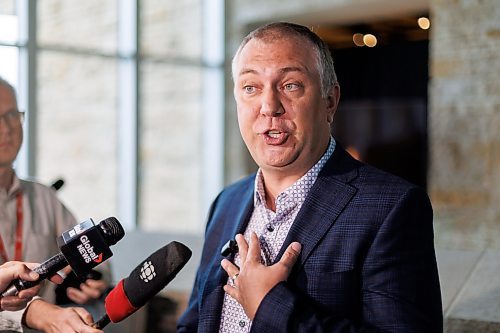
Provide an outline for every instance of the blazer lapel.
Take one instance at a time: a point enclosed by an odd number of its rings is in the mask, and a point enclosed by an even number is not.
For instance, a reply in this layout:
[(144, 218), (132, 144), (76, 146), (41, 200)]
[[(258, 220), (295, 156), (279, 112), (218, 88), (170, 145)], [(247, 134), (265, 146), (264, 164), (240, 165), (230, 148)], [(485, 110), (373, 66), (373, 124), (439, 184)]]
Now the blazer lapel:
[(333, 225), (340, 214), (355, 194), (357, 189), (348, 183), (357, 176), (358, 162), (348, 155), (338, 144), (334, 153), (318, 176), (317, 180), (311, 189), (296, 218), (275, 261), (276, 263), (281, 258), (284, 252), (291, 242), (296, 241), (302, 244), (302, 248), (300, 258), (300, 265), (301, 267), (312, 251), (325, 234)]
[[(324, 235), (333, 225), (340, 214), (355, 194), (357, 190), (348, 183), (357, 176), (357, 169), (360, 163), (351, 158), (338, 144), (333, 155), (325, 165), (296, 218), (278, 255), (276, 261), (280, 259), (284, 251), (292, 241), (299, 241), (303, 246), (300, 258), (300, 267)], [(213, 332), (218, 330), (219, 326), (224, 292), (222, 287), (228, 277), (220, 265), (221, 256), (217, 252), (205, 281), (200, 307), (200, 321), (199, 332)], [(249, 221), (253, 208), (253, 196), (254, 182), (250, 182), (242, 190), (231, 197), (229, 203), (219, 203), (227, 212), (221, 218), (225, 222), (216, 224), (224, 230), (216, 237), (206, 240), (220, 242), (219, 250), (224, 243), (231, 239), (238, 233), (243, 233)]]
[[(206, 277), (206, 281), (201, 299), (200, 310), (200, 321), (199, 332), (213, 332), (218, 331), (220, 322), (224, 291), (221, 287), (226, 284), (227, 275), (220, 265), (222, 258), (221, 253), (216, 253), (209, 272)], [(222, 232), (218, 240), (213, 239), (207, 240), (220, 242), (219, 251), (227, 241), (234, 238), (236, 234), (243, 233), (247, 225), (253, 209), (253, 181), (249, 186), (233, 197), (231, 198), (231, 204), (221, 205), (229, 211), (225, 214), (223, 223), (217, 223), (221, 226)]]

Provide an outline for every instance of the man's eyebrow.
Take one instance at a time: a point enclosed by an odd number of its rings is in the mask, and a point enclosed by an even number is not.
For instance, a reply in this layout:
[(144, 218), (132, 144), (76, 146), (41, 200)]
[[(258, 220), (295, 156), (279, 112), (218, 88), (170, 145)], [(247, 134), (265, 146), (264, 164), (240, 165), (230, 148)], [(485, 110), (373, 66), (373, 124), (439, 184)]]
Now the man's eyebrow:
[(244, 68), (239, 72), (239, 76), (247, 74), (257, 74), (257, 71), (253, 69), (248, 68)]
[[(307, 72), (307, 68), (305, 68), (297, 66), (292, 66), (294, 67), (286, 67), (279, 69), (280, 74), (281, 73), (298, 72)], [(259, 73), (255, 70), (250, 68), (243, 68), (239, 73), (240, 77), (241, 75), (250, 74), (257, 74)]]
[(286, 67), (282, 68), (279, 70), (281, 73), (298, 72), (306, 72), (307, 70), (307, 68), (300, 67), (296, 66), (292, 67)]

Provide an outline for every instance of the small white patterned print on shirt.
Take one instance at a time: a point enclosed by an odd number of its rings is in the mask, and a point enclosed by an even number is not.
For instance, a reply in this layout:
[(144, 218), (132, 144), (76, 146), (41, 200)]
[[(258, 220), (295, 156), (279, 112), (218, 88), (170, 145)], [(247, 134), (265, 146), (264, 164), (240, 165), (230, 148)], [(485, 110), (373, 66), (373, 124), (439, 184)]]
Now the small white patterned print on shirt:
[[(254, 210), (244, 234), (244, 238), (249, 241), (251, 233), (255, 232), (259, 238), (262, 250), (262, 262), (270, 266), (275, 260), (301, 207), (305, 200), (307, 195), (315, 182), (319, 173), (327, 161), (332, 155), (336, 145), (335, 141), (332, 137), (327, 150), (320, 160), (301, 178), (288, 188), (277, 196), (276, 201), (276, 213), (265, 206), (265, 192), (261, 169), (258, 169), (255, 181), (254, 200)], [(222, 333), (246, 333), (250, 331), (252, 321), (246, 315), (241, 305), (233, 298), (225, 293), (219, 330)], [(234, 261), (236, 265), (240, 266), (241, 262), (237, 253)], [(228, 284), (232, 284), (232, 280), (228, 278)]]

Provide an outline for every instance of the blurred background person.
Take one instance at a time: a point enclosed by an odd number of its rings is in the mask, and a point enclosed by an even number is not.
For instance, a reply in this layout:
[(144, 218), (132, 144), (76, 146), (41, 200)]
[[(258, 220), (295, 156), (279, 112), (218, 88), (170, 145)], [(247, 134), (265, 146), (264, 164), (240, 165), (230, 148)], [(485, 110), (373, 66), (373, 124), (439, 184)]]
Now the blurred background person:
[[(4, 79), (0, 77), (0, 262), (6, 263), (11, 260), (35, 262), (42, 262), (59, 251), (56, 240), (62, 233), (77, 224), (76, 219), (57, 198), (53, 189), (32, 181), (22, 180), (17, 177), (13, 168), (13, 164), (19, 151), (23, 138), (23, 130), (22, 126), (23, 114), (18, 108), (15, 90), (11, 84)], [(98, 300), (109, 286), (110, 276), (109, 264), (106, 263), (100, 267), (104, 274), (103, 278), (99, 280), (89, 279), (82, 283), (66, 289), (67, 298), (76, 304), (85, 305), (91, 309), (98, 306)], [(41, 296), (49, 303), (55, 303), (55, 295), (53, 286), (47, 285), (41, 289)], [(20, 324), (22, 313), (14, 312), (0, 313), (0, 317), (7, 317), (10, 321)]]

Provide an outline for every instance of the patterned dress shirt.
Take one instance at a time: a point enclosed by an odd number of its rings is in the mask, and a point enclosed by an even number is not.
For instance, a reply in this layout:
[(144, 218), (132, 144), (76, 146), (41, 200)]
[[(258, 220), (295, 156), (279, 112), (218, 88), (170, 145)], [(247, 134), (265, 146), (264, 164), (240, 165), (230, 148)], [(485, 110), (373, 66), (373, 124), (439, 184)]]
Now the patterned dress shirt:
[[(275, 260), (296, 217), (309, 191), (316, 180), (319, 173), (327, 161), (333, 153), (336, 145), (335, 141), (332, 137), (326, 152), (316, 164), (303, 176), (287, 189), (279, 194), (276, 199), (276, 211), (267, 208), (265, 204), (265, 198), (264, 181), (262, 175), (262, 170), (258, 170), (255, 180), (254, 203), (254, 210), (244, 234), (245, 241), (249, 242), (251, 233), (255, 232), (260, 241), (262, 262), (268, 266)], [(226, 293), (224, 299), (222, 310), (221, 321), (219, 332), (224, 333), (228, 333), (249, 332), (251, 327), (251, 321), (246, 315), (241, 305), (233, 298)], [(239, 267), (241, 260), (237, 253), (234, 261)], [(228, 284), (232, 284), (232, 280), (228, 278)]]

